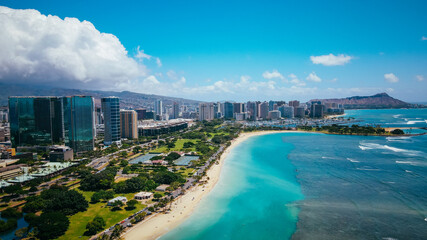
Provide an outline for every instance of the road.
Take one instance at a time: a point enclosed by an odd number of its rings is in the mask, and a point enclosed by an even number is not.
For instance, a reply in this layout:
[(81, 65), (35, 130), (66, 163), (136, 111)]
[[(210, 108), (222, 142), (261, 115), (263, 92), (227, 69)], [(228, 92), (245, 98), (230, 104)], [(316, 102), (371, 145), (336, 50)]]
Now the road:
[[(148, 208), (153, 205), (148, 206), (127, 218), (112, 226), (108, 229), (103, 232), (92, 237), (91, 239), (96, 239), (96, 237), (102, 234), (105, 234), (110, 235), (116, 225), (121, 225), (124, 229), (128, 227), (132, 226), (131, 221), (135, 216), (143, 212), (146, 212), (148, 216), (152, 213), (148, 211)], [(172, 192), (169, 196), (170, 197), (176, 198), (180, 195), (184, 193), (184, 191), (195, 185), (197, 181), (194, 177), (189, 177), (191, 178), (188, 178), (186, 183), (180, 188)], [(217, 151), (213, 154), (203, 166), (199, 168), (197, 172), (192, 176), (197, 176), (202, 174), (209, 166), (211, 162), (216, 160), (216, 159), (219, 155), (224, 150), (225, 146), (221, 145)]]

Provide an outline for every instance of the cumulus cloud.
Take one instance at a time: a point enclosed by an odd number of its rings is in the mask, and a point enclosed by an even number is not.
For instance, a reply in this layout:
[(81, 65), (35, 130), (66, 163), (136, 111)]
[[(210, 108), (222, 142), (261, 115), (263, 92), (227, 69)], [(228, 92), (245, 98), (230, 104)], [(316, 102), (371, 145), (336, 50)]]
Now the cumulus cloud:
[(150, 60), (152, 57), (152, 56), (145, 53), (144, 54), (144, 50), (142, 50), (141, 51), (140, 46), (138, 46), (136, 51), (135, 58), (136, 58), (141, 60), (146, 59)]
[(156, 59), (156, 63), (158, 67), (161, 67), (162, 66), (162, 62), (161, 62), (160, 58), (157, 57)]
[(349, 63), (354, 57), (342, 54), (336, 55), (331, 54), (327, 55), (315, 56), (310, 56), (310, 60), (311, 60), (313, 64), (321, 64), (325, 66), (332, 66), (343, 65)]
[[(147, 76), (147, 70), (145, 66), (129, 56), (127, 51), (116, 36), (98, 31), (93, 24), (87, 21), (80, 21), (75, 18), (67, 18), (63, 19), (50, 15), (46, 16), (35, 10), (17, 10), (0, 6), (0, 81), (19, 83), (29, 83), (48, 84), (52, 86), (71, 87), (80, 87), (102, 89), (115, 89), (116, 87), (129, 85), (136, 79)], [(136, 58), (148, 58), (152, 57), (138, 49)], [(150, 78), (148, 81), (154, 80)]]
[(283, 80), (285, 79), (283, 75), (279, 72), (276, 70), (271, 71), (273, 72), (266, 71), (262, 74), (263, 78), (268, 79), (272, 79), (277, 78)]
[(288, 81), (296, 86), (306, 86), (306, 83), (303, 81), (299, 80), (297, 76), (294, 74), (292, 73), (287, 76), (291, 79)]
[(417, 81), (422, 82), (420, 81), (424, 81), (424, 76), (422, 75), (416, 75), (416, 77)]
[(321, 78), (317, 76), (315, 72), (313, 72), (309, 74), (306, 78), (306, 80), (316, 82), (321, 82), (322, 80)]
[(399, 80), (399, 78), (395, 75), (392, 73), (386, 73), (388, 74), (384, 74), (384, 79), (388, 82), (393, 83), (397, 83)]

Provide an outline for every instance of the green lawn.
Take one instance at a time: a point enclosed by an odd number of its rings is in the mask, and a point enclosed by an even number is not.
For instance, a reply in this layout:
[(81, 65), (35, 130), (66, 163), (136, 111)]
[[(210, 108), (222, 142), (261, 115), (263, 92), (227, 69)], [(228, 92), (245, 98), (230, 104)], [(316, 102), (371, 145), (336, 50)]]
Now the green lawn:
[[(66, 233), (61, 237), (57, 240), (82, 239), (89, 239), (91, 236), (82, 236), (85, 231), (86, 224), (90, 221), (96, 216), (100, 216), (105, 220), (106, 224), (106, 229), (113, 225), (126, 218), (136, 212), (144, 208), (146, 206), (139, 203), (134, 210), (126, 211), (123, 206), (123, 210), (111, 212), (111, 208), (106, 206), (106, 203), (102, 202), (101, 203), (89, 204), (88, 210), (84, 212), (80, 212), (70, 217), (70, 225)], [(83, 191), (77, 190), (82, 193), (87, 200), (89, 201), (94, 192), (89, 192)], [(128, 194), (117, 194), (114, 196), (125, 196), (129, 200), (133, 199), (134, 193)]]
[(196, 172), (194, 168), (188, 168), (185, 170), (180, 170), (180, 167), (177, 167), (178, 171), (176, 172), (181, 174), (186, 178), (188, 178), (188, 174), (190, 173), (194, 173)]
[[(185, 142), (193, 142), (195, 145), (198, 140), (196, 139), (178, 139), (175, 144), (175, 147), (169, 150), (172, 151), (180, 151), (182, 149)], [(167, 146), (163, 146), (161, 147), (156, 149), (155, 152), (167, 152)], [(196, 151), (195, 147), (191, 147), (193, 148), (188, 148), (192, 151)]]

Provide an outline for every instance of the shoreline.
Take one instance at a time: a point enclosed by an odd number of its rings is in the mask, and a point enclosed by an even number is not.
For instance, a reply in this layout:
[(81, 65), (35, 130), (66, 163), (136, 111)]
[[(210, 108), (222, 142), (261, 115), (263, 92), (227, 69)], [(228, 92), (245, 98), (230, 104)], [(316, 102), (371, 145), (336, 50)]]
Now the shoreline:
[(326, 115), (325, 118), (327, 119), (331, 119), (336, 118), (343, 117), (347, 115), (345, 112), (344, 114), (334, 115)]
[(256, 136), (287, 132), (302, 132), (300, 131), (279, 130), (281, 131), (268, 131), (246, 132), (240, 133), (238, 137), (231, 141), (231, 145), (225, 149), (221, 156), (218, 164), (214, 163), (208, 171), (205, 178), (210, 177), (206, 184), (202, 185), (197, 185), (189, 189), (186, 193), (175, 200), (172, 204), (170, 212), (166, 214), (162, 213), (157, 213), (147, 218), (141, 222), (135, 225), (127, 231), (122, 234), (122, 237), (127, 240), (156, 239), (177, 227), (187, 219), (193, 212), (203, 198), (209, 194), (219, 180), (221, 175), (221, 169), (229, 153), (237, 146), (251, 137)]

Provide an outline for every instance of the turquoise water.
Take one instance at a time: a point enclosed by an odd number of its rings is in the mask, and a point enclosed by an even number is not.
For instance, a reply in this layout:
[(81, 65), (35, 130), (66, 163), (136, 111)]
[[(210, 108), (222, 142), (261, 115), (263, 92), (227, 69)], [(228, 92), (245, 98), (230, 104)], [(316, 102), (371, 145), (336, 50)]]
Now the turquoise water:
[(365, 110), (345, 110), (346, 116), (344, 117), (353, 117), (357, 119), (364, 120), (362, 123), (356, 123), (360, 125), (363, 124), (370, 124), (368, 125), (377, 124), (383, 127), (427, 127), (427, 109), (382, 109), (378, 110), (370, 109)]
[(192, 216), (181, 225), (164, 236), (160, 239), (289, 239), (295, 230), (298, 212), (294, 202), (303, 198), (296, 177), (296, 172), (294, 167), (286, 157), (293, 148), (292, 144), (283, 142), (281, 135), (264, 136), (254, 137), (237, 146), (228, 156), (224, 164), (219, 182), (206, 198), (202, 200)]
[[(192, 216), (182, 224), (160, 239), (427, 239), (427, 135), (410, 137), (343, 136), (305, 133), (282, 133), (254, 137), (249, 139), (235, 148), (226, 159), (220, 180), (210, 194), (202, 200)], [(384, 117), (396, 125), (408, 125), (409, 119), (427, 119), (427, 110), (358, 110), (349, 112), (371, 123), (390, 125), (383, 121)]]

